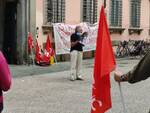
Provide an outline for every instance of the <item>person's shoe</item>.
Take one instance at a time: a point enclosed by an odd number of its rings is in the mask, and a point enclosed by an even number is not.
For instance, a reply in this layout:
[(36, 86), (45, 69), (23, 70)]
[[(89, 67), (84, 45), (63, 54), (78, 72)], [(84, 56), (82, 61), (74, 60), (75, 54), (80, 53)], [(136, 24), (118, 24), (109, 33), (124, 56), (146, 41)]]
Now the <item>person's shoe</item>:
[(72, 74), (70, 78), (71, 81), (75, 81), (76, 79)]
[(80, 80), (82, 81), (85, 80), (81, 77), (77, 77), (76, 80)]

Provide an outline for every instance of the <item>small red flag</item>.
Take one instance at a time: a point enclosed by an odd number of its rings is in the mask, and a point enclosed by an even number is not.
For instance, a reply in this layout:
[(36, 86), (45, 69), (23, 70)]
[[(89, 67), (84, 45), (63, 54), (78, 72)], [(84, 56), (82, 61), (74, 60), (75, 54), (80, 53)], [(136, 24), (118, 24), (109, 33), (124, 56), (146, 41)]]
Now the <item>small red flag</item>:
[(51, 44), (50, 38), (49, 34), (47, 37), (46, 46), (45, 48), (47, 52), (48, 52), (50, 56), (54, 56), (54, 51)]
[(28, 52), (30, 55), (33, 48), (34, 48), (32, 35), (30, 32), (28, 35)]
[(37, 39), (36, 41), (36, 52), (35, 59), (37, 64), (39, 64), (41, 59), (41, 55), (40, 50)]
[(52, 47), (49, 34), (48, 34), (45, 48), (43, 59), (45, 62), (50, 62), (50, 57), (54, 56), (54, 51)]
[(109, 109), (110, 109), (112, 105), (111, 102), (110, 85), (110, 75), (109, 77), (110, 72), (114, 70), (115, 68), (115, 60), (114, 56), (109, 32), (105, 15), (104, 8), (103, 6), (102, 6), (100, 14), (99, 26), (98, 31), (97, 41), (96, 50), (95, 58), (94, 71), (94, 78), (92, 90), (92, 106), (91, 113), (103, 113)]

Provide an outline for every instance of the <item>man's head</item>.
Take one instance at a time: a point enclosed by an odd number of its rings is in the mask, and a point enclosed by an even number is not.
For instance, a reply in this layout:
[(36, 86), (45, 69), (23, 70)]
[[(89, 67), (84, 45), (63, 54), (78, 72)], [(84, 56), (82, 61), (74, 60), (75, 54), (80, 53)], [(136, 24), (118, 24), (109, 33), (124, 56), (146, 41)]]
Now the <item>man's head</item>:
[(81, 26), (76, 26), (75, 31), (77, 33), (82, 33), (83, 30), (82, 30)]

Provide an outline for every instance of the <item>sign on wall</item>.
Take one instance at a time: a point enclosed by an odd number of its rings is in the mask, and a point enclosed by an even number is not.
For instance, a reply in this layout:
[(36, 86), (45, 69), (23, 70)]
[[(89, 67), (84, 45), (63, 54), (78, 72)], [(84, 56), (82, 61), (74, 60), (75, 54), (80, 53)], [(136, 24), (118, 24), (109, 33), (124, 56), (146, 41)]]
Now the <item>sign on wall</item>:
[[(55, 46), (55, 50), (57, 55), (63, 54), (67, 54), (70, 53), (70, 37), (73, 32), (74, 34), (75, 27), (78, 25), (71, 25), (60, 23), (55, 24), (53, 25), (54, 31)], [(95, 50), (96, 46), (97, 30), (97, 24), (91, 25), (86, 24), (88, 23), (79, 23), (81, 24), (77, 24), (79, 25), (83, 28), (83, 32), (88, 32), (88, 38), (87, 36), (84, 40), (84, 43), (85, 45), (83, 49), (85, 50), (83, 51), (88, 51)]]

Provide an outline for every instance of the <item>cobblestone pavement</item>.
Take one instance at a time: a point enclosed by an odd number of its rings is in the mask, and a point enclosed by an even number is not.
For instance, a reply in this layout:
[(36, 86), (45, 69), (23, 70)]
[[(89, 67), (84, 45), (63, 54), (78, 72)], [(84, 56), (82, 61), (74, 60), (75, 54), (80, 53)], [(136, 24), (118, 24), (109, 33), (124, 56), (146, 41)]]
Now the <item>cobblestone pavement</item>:
[[(5, 93), (5, 108), (3, 113), (90, 113), (91, 86), (92, 82), (93, 70), (93, 60), (84, 60), (84, 67), (83, 71), (85, 80), (83, 81), (79, 81), (71, 82), (69, 79), (69, 62), (61, 63), (56, 64), (50, 67), (26, 66), (10, 66), (13, 74), (13, 84), (11, 90), (7, 93)], [(132, 85), (127, 83), (121, 83), (126, 106), (127, 110), (127, 113), (148, 113), (150, 106), (150, 79), (143, 81)], [(113, 76), (111, 76), (111, 81), (112, 103), (113, 105), (111, 110), (106, 113), (123, 113), (122, 109), (122, 105), (120, 99), (118, 84), (113, 80)], [(124, 59), (117, 59), (118, 68), (124, 72), (126, 72), (130, 69), (136, 64), (137, 64), (138, 60)]]

